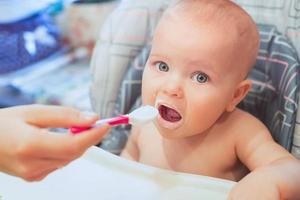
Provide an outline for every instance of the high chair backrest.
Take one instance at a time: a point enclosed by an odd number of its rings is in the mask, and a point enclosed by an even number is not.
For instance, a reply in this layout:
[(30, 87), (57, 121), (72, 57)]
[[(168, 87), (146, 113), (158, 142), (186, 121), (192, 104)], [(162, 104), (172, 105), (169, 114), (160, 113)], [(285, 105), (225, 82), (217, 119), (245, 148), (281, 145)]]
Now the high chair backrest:
[(277, 142), (290, 151), (292, 143), (294, 130), (296, 121), (296, 116), (298, 107), (299, 83), (299, 71), (300, 67), (297, 52), (287, 38), (279, 33), (274, 26), (268, 25), (258, 25), (261, 40), (259, 52), (255, 66), (247, 77), (253, 81), (253, 85), (249, 93), (243, 101), (241, 102), (240, 107), (254, 115), (262, 121), (269, 129), (276, 142)]
[[(298, 57), (300, 52), (300, 31), (299, 26), (300, 22), (299, 13), (299, 0), (290, 0), (286, 1), (278, 0), (267, 1), (255, 0), (250, 1), (248, 0), (233, 0), (240, 5), (253, 17), (256, 22), (263, 24), (268, 24), (275, 25), (279, 32), (288, 37), (291, 41), (295, 48), (298, 52)], [(291, 150), (293, 155), (300, 159), (300, 127), (299, 123), (300, 119), (300, 112), (298, 108), (297, 118), (295, 123), (294, 133), (286, 135), (284, 140), (289, 139), (284, 146), (290, 150)], [(297, 106), (300, 103), (296, 102)], [(292, 140), (292, 145), (290, 144)]]
[[(102, 117), (109, 117), (113, 115), (128, 113), (133, 106), (140, 105), (140, 93), (142, 72), (150, 50), (150, 44), (153, 31), (163, 11), (167, 6), (169, 2), (156, 0), (156, 1), (146, 0), (142, 2), (135, 0), (123, 2), (115, 11), (107, 21), (106, 25), (103, 27), (102, 34), (94, 52), (92, 64), (93, 83), (91, 87), (91, 97), (94, 108)], [(291, 150), (296, 121), (296, 114), (298, 107), (298, 98), (299, 90), (297, 86), (299, 79), (299, 62), (296, 50), (286, 37), (282, 36), (277, 30), (275, 26), (258, 24), (261, 37), (261, 45), (259, 55), (255, 66), (248, 77), (253, 80), (254, 84), (249, 94), (241, 104), (240, 107), (248, 111), (263, 121), (270, 130), (275, 140), (284, 147), (290, 151)], [(112, 130), (112, 132), (100, 146), (118, 155), (126, 142), (128, 134), (128, 128), (124, 127), (119, 127)]]

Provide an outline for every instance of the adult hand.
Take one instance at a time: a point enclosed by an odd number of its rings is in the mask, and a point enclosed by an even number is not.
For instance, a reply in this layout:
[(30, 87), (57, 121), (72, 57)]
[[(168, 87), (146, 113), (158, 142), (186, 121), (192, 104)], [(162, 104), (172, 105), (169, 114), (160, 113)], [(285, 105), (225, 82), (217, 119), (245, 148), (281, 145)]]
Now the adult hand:
[(82, 113), (72, 108), (56, 106), (30, 105), (26, 106), (22, 106), (0, 109), (0, 171), (16, 176), (18, 176), (28, 181), (37, 181), (42, 179), (50, 173), (57, 169), (62, 167), (83, 154), (87, 148), (98, 143), (109, 130), (109, 126), (107, 125), (101, 127), (88, 130), (76, 135), (51, 132), (46, 128), (62, 127), (67, 128), (74, 126), (88, 126), (93, 124), (98, 118), (95, 114), (87, 113)]

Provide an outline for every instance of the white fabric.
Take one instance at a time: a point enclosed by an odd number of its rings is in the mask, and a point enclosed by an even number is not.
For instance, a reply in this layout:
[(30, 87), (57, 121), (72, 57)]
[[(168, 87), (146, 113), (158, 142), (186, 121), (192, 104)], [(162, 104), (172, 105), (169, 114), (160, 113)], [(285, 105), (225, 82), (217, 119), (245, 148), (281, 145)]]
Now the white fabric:
[(29, 183), (15, 177), (0, 173), (0, 198), (10, 200), (64, 200), (81, 200), (85, 199), (92, 200), (116, 200), (120, 199), (125, 200), (181, 200), (185, 199), (190, 200), (225, 200), (229, 191), (235, 183), (230, 181), (208, 177), (172, 172), (148, 166), (135, 162), (129, 161), (104, 151), (99, 148), (93, 147), (82, 157), (64, 168), (53, 173), (40, 182)]

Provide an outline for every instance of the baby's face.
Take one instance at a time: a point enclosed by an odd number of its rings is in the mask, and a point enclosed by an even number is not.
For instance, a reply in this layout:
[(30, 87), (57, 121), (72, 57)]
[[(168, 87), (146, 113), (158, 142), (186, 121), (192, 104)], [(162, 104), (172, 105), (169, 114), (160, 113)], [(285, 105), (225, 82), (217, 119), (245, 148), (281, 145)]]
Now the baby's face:
[(195, 29), (194, 22), (182, 20), (175, 17), (169, 17), (160, 23), (153, 40), (151, 52), (144, 71), (142, 89), (142, 93), (143, 103), (157, 107), (160, 113), (156, 123), (158, 128), (163, 136), (171, 138), (191, 136), (205, 132), (215, 123), (225, 110), (228, 103), (232, 100), (237, 83), (237, 77), (233, 65), (234, 53), (235, 51), (232, 38), (218, 28), (210, 25), (204, 25)]

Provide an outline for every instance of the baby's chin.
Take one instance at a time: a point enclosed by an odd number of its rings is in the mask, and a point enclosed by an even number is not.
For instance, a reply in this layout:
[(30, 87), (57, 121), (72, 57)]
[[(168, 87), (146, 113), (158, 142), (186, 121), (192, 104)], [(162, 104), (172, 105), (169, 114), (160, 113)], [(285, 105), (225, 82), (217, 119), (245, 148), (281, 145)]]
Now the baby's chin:
[(183, 129), (180, 127), (182, 126), (176, 127), (175, 126), (170, 128), (169, 126), (165, 127), (160, 125), (158, 121), (160, 120), (156, 120), (156, 122), (154, 123), (160, 135), (164, 138), (171, 139), (175, 139), (184, 138), (185, 136), (183, 135), (184, 133)]
[(201, 128), (201, 130), (197, 129), (189, 129), (190, 127), (185, 125), (183, 121), (182, 123), (183, 124), (173, 129), (168, 128), (161, 126), (158, 122), (158, 120), (157, 119), (154, 123), (155, 126), (159, 133), (163, 138), (170, 139), (195, 140), (206, 136), (208, 132), (205, 129), (204, 132)]

